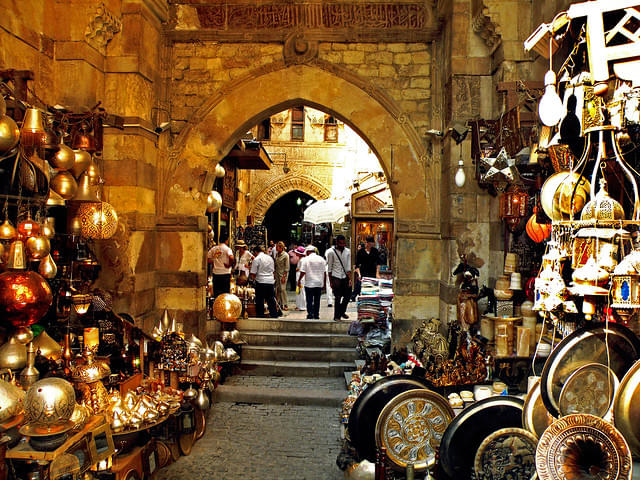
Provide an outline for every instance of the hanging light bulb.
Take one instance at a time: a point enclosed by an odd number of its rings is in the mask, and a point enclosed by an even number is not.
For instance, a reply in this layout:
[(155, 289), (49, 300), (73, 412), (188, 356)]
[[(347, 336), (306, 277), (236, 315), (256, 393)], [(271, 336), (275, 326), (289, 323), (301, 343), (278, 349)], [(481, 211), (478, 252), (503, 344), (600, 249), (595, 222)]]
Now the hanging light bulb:
[(464, 185), (466, 180), (466, 176), (464, 170), (464, 164), (462, 159), (460, 159), (458, 163), (458, 168), (456, 172), (454, 177), (454, 181), (456, 185), (458, 188), (462, 188)]
[(558, 124), (562, 118), (563, 110), (563, 103), (556, 90), (556, 76), (554, 72), (550, 70), (545, 75), (545, 91), (540, 101), (538, 110), (539, 116), (543, 124), (550, 127)]

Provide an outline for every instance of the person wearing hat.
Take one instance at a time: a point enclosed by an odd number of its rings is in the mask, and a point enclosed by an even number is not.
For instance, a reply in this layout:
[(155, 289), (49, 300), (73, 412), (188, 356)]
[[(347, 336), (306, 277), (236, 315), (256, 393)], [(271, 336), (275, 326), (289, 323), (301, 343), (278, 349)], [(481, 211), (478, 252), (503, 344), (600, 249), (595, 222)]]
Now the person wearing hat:
[(320, 300), (322, 289), (326, 287), (326, 262), (323, 257), (318, 255), (314, 246), (311, 245), (306, 248), (306, 256), (300, 268), (300, 278), (297, 286), (302, 287), (301, 283), (304, 278), (305, 286), (304, 284), (307, 307), (307, 319), (319, 319)]
[(301, 311), (306, 311), (306, 300), (305, 291), (303, 287), (305, 282), (300, 278), (300, 269), (305, 259), (306, 252), (304, 246), (299, 246), (295, 248), (294, 253), (298, 260), (296, 263), (296, 285), (301, 285), (296, 288), (296, 310)]
[(238, 240), (235, 245), (237, 250), (236, 253), (237, 262), (236, 267), (236, 284), (241, 286), (247, 284), (249, 276), (251, 264), (253, 257), (244, 240)]

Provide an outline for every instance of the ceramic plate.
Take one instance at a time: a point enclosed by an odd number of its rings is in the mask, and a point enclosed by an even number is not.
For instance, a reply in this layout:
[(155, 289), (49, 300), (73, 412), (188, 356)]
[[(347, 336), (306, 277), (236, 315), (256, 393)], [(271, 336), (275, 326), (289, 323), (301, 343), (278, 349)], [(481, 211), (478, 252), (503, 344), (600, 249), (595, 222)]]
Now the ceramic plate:
[(540, 383), (540, 379), (538, 379), (527, 395), (524, 402), (522, 419), (523, 427), (538, 438), (539, 438), (548, 426), (552, 424), (555, 419), (548, 412), (541, 398)]
[(378, 417), (383, 409), (395, 396), (408, 390), (417, 389), (424, 389), (428, 387), (426, 379), (405, 375), (393, 375), (384, 377), (366, 389), (358, 398), (354, 404), (349, 417), (348, 425), (349, 439), (358, 452), (360, 458), (375, 462), (376, 444), (375, 430)]
[(440, 444), (444, 432), (455, 415), (446, 398), (428, 389), (413, 389), (400, 394), (391, 400), (383, 409), (378, 418), (376, 426), (376, 446), (386, 448), (388, 458), (394, 468), (404, 471), (409, 463), (413, 464), (416, 471), (422, 471), (436, 463), (436, 452)]
[(528, 480), (536, 478), (536, 468), (535, 464), (537, 439), (532, 433), (520, 428), (505, 428), (492, 433), (481, 443), (475, 456), (474, 466), (476, 480), (503, 480), (507, 478), (522, 480)]
[(632, 459), (629, 448), (623, 436), (613, 425), (598, 417), (586, 414), (573, 414), (560, 418), (547, 429), (539, 440), (536, 452), (536, 468), (540, 480), (596, 479), (609, 480), (620, 480), (631, 479)]
[(562, 389), (559, 399), (559, 408), (561, 416), (578, 413), (584, 413), (593, 415), (603, 418), (611, 408), (614, 396), (619, 383), (614, 373), (605, 365), (597, 363), (590, 363), (580, 368), (570, 375)]
[(640, 457), (640, 361), (635, 363), (622, 379), (614, 399), (613, 408), (613, 414), (615, 426), (619, 429), (629, 444), (631, 451), (635, 457)]
[(502, 428), (520, 428), (522, 423), (523, 399), (511, 396), (495, 396), (475, 403), (465, 409), (452, 420), (444, 434), (441, 442), (439, 454), (440, 464), (447, 475), (453, 479), (472, 479), (475, 456), (478, 448), (487, 436)]
[(638, 358), (640, 353), (640, 341), (632, 331), (619, 324), (611, 323), (607, 326), (601, 323), (574, 332), (562, 340), (551, 353), (545, 363), (541, 377), (541, 393), (544, 404), (548, 411), (555, 417), (559, 416), (559, 400), (562, 389), (568, 378), (579, 368), (590, 363), (608, 364), (607, 350), (606, 346), (608, 341), (610, 368), (621, 379)]

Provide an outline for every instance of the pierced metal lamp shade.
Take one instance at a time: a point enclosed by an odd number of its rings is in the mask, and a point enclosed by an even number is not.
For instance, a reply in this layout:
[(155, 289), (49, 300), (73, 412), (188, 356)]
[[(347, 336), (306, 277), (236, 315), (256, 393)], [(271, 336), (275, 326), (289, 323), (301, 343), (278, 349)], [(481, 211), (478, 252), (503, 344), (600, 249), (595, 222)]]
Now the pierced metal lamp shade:
[(118, 224), (118, 217), (114, 208), (108, 202), (101, 202), (99, 203), (85, 203), (79, 208), (77, 216), (81, 226), (81, 233), (83, 237), (95, 239), (106, 239), (110, 238), (115, 234)]

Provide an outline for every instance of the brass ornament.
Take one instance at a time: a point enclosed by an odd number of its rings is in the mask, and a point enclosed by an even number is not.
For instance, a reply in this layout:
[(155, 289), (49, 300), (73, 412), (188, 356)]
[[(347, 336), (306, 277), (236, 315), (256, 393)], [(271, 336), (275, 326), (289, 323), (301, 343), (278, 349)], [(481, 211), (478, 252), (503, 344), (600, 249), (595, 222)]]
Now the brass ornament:
[(32, 107), (26, 109), (21, 128), (21, 142), (23, 146), (30, 147), (38, 147), (41, 145), (44, 135), (45, 135), (44, 118), (43, 112), (36, 108)]
[(210, 405), (210, 401), (208, 396), (204, 393), (204, 388), (201, 387), (198, 391), (198, 394), (194, 401), (194, 405), (199, 409), (204, 411), (209, 409)]
[(526, 396), (523, 408), (523, 426), (530, 432), (539, 438), (548, 426), (552, 424), (555, 419), (547, 410), (542, 400), (540, 388), (540, 379), (538, 378)]
[(31, 386), (27, 392), (24, 401), (25, 419), (28, 424), (33, 427), (45, 430), (53, 430), (53, 427), (59, 426), (66, 423), (70, 418), (73, 413), (75, 405), (75, 394), (72, 384), (62, 378), (54, 377), (50, 377), (38, 381)]
[(70, 170), (74, 177), (77, 178), (81, 176), (89, 166), (92, 160), (90, 153), (84, 150), (74, 150), (74, 161), (73, 165)]
[(224, 177), (226, 172), (223, 166), (219, 163), (215, 166), (214, 173), (214, 174), (217, 178), (221, 178)]
[(504, 480), (506, 472), (510, 474), (511, 478), (527, 480), (535, 478), (536, 467), (535, 463), (536, 455), (537, 438), (531, 433), (521, 428), (504, 428), (490, 434), (479, 446), (474, 461), (475, 478), (479, 480)]
[(42, 331), (32, 342), (35, 348), (39, 351), (42, 356), (48, 359), (53, 360), (57, 360), (62, 358), (62, 345), (57, 342), (52, 338), (49, 335), (46, 331)]
[(118, 224), (118, 217), (114, 208), (108, 202), (100, 202), (98, 203), (86, 203), (81, 206), (78, 211), (77, 216), (80, 222), (81, 228), (81, 235), (86, 238), (99, 239), (106, 239), (110, 238), (115, 234)]
[(640, 414), (640, 361), (637, 361), (626, 373), (621, 381), (613, 401), (613, 415), (615, 426), (622, 434), (628, 443), (631, 450), (634, 456), (640, 456), (640, 425), (637, 420)]
[(28, 238), (26, 243), (27, 251), (30, 257), (37, 260), (42, 259), (49, 255), (50, 251), (50, 242), (46, 237), (38, 235)]
[(20, 138), (20, 130), (14, 120), (10, 117), (4, 114), (0, 116), (0, 152), (6, 152), (12, 149), (17, 145)]
[(76, 181), (72, 174), (66, 171), (61, 171), (55, 175), (50, 184), (50, 188), (61, 197), (65, 200), (70, 200), (77, 194), (78, 186)]
[(564, 480), (572, 478), (584, 478), (585, 474), (598, 474), (595, 478), (615, 480), (631, 479), (632, 461), (631, 453), (625, 439), (619, 431), (611, 424), (598, 417), (587, 414), (573, 414), (561, 418), (548, 427), (539, 440), (536, 452), (536, 467), (539, 480)]
[(47, 206), (65, 206), (65, 201), (58, 193), (53, 190), (50, 189), (46, 203)]
[(26, 345), (33, 340), (34, 336), (33, 332), (30, 328), (24, 327), (18, 327), (15, 331), (12, 337), (18, 342)]
[(45, 257), (45, 258), (41, 260), (38, 269), (38, 273), (47, 279), (52, 279), (56, 277), (57, 273), (57, 265), (50, 254)]
[(98, 168), (95, 162), (92, 160), (90, 164), (85, 171), (88, 176), (89, 176), (91, 184), (95, 185), (99, 184), (100, 180), (100, 176), (99, 173)]
[(35, 360), (37, 349), (33, 344), (33, 342), (30, 342), (27, 347), (27, 363), (24, 369), (20, 373), (19, 378), (20, 384), (24, 389), (28, 389), (32, 385), (39, 379), (40, 375), (39, 371), (35, 367)]
[(90, 202), (97, 203), (101, 200), (98, 198), (96, 188), (92, 186), (91, 179), (88, 174), (84, 173), (79, 177), (78, 183), (78, 188), (76, 194), (73, 198), (73, 201), (80, 202)]
[(7, 268), (11, 270), (25, 270), (27, 267), (25, 250), (23, 240), (16, 240), (11, 243), (9, 251), (9, 255), (7, 261)]
[(0, 346), (0, 369), (7, 368), (11, 370), (17, 370), (25, 367), (27, 360), (26, 348), (24, 343), (18, 341), (15, 337), (11, 337), (7, 342)]
[(65, 171), (70, 169), (74, 166), (75, 162), (75, 152), (69, 147), (63, 143), (60, 143), (58, 151), (56, 153), (49, 161), (52, 167), (58, 171)]
[(382, 410), (377, 421), (375, 431), (376, 444), (387, 449), (388, 458), (394, 469), (404, 470), (408, 464), (413, 464), (416, 471), (422, 471), (435, 464), (437, 451), (444, 432), (454, 416), (454, 412), (446, 399), (435, 392), (425, 389), (414, 389), (402, 393), (393, 398)]
[(47, 217), (43, 223), (42, 225), (41, 234), (50, 240), (55, 237), (55, 218), (53, 217)]
[(45, 279), (36, 272), (28, 271), (9, 271), (0, 274), (0, 316), (4, 321), (12, 324), (16, 327), (27, 327), (41, 319), (52, 304), (53, 298), (51, 290)]
[(214, 301), (213, 309), (214, 317), (221, 322), (236, 322), (242, 313), (242, 302), (236, 295), (225, 293), (218, 295)]
[(25, 395), (24, 391), (11, 383), (4, 380), (0, 379), (0, 423), (3, 423), (15, 416), (19, 414), (23, 411), (23, 402)]

